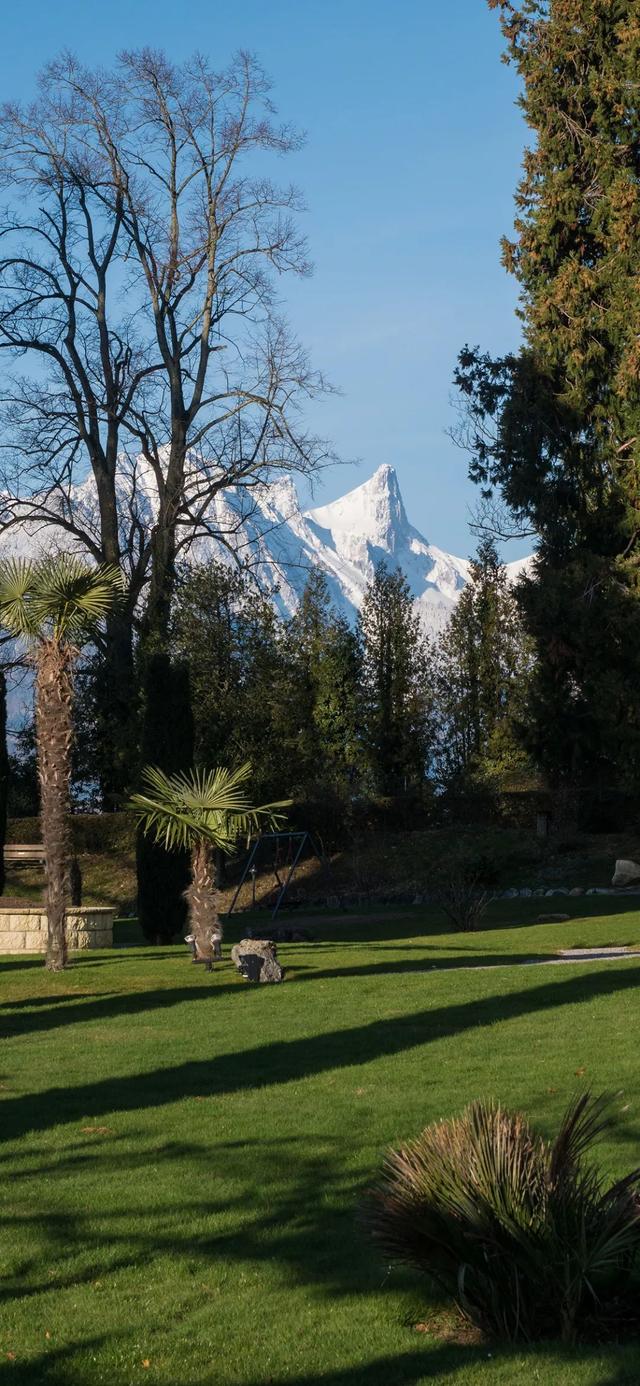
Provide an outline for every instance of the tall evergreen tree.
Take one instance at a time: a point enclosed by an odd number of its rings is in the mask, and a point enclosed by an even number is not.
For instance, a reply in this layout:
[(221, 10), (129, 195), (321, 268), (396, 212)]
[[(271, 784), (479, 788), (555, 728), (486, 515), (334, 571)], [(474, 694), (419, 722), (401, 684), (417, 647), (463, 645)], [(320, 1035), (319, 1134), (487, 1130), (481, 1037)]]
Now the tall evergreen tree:
[(288, 708), (290, 732), (296, 748), (299, 787), (304, 791), (315, 793), (322, 788), (343, 791), (356, 775), (361, 753), (358, 732), (360, 664), (360, 653), (357, 635), (333, 608), (326, 579), (320, 568), (310, 572), (299, 606), (284, 635), (292, 697), (285, 701), (283, 711), (286, 719)]
[(357, 713), (359, 658), (357, 637), (332, 608), (324, 576), (318, 571), (311, 574), (298, 611), (289, 622), (278, 618), (270, 601), (247, 575), (215, 562), (195, 569), (183, 577), (174, 609), (172, 625), (172, 649), (189, 667), (194, 722), (196, 760), (203, 765), (251, 760), (258, 796), (271, 799), (282, 793), (282, 786), (292, 787), (298, 795), (315, 794), (325, 787), (341, 790), (350, 779), (358, 756)]
[(424, 782), (432, 732), (432, 661), (428, 643), (415, 610), (407, 581), (400, 571), (390, 572), (382, 560), (377, 565), (365, 594), (359, 618), (359, 628), (363, 654), (364, 739), (369, 770), (373, 787), (383, 795), (401, 794), (409, 789), (420, 787)]
[[(144, 705), (144, 733), (141, 748), (142, 761), (169, 775), (188, 770), (193, 762), (194, 738), (189, 686), (189, 673), (185, 664), (173, 659), (167, 651), (157, 650), (145, 656), (142, 674)], [(187, 906), (185, 896), (190, 880), (190, 860), (187, 850), (171, 852), (150, 838), (139, 827), (136, 842), (136, 856), (139, 922), (145, 938), (152, 943), (169, 943), (187, 923)]]
[(222, 563), (201, 564), (182, 575), (173, 611), (171, 627), (171, 646), (175, 657), (188, 667), (194, 726), (194, 753), (197, 764), (211, 766), (225, 762), (235, 764), (250, 760), (254, 768), (253, 782), (260, 797), (273, 797), (287, 777), (282, 762), (282, 750), (273, 745), (272, 726), (276, 701), (286, 697), (286, 680), (283, 672), (277, 618), (271, 603), (247, 574)]
[(527, 757), (518, 741), (532, 660), (512, 589), (491, 539), (481, 541), (477, 556), (471, 563), (470, 580), (460, 597), (450, 621), (438, 644), (437, 700), (439, 729), (437, 761), (441, 778), (447, 783), (487, 782), (526, 765)]
[(9, 760), (7, 740), (7, 697), (6, 676), (4, 671), (0, 666), (0, 896), (3, 892), (5, 883), (4, 847), (6, 836), (8, 797), (9, 765)]
[(521, 106), (534, 135), (516, 197), (515, 239), (503, 241), (504, 264), (519, 280), (524, 340), (521, 352), (496, 360), (468, 348), (462, 352), (456, 378), (469, 404), (471, 473), (488, 495), (497, 490), (519, 524), (539, 535), (537, 572), (520, 585), (519, 599), (539, 656), (532, 701), (537, 755), (560, 790), (640, 774), (640, 440), (640, 181), (640, 28), (635, 0), (550, 0), (488, 0), (501, 14), (508, 57), (522, 78)]

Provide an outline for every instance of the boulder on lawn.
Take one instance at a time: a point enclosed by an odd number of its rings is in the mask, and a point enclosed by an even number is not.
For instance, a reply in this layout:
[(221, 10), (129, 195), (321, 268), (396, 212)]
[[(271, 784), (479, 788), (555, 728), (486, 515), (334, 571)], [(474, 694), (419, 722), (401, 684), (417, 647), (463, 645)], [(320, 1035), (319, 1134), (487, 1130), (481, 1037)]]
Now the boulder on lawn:
[(239, 973), (251, 982), (267, 983), (280, 983), (283, 979), (283, 970), (278, 961), (275, 943), (271, 940), (247, 939), (242, 940), (231, 949), (231, 958)]
[(640, 885), (640, 864), (631, 860), (623, 859), (616, 860), (614, 875), (612, 881), (612, 886), (617, 887), (623, 887), (635, 884)]

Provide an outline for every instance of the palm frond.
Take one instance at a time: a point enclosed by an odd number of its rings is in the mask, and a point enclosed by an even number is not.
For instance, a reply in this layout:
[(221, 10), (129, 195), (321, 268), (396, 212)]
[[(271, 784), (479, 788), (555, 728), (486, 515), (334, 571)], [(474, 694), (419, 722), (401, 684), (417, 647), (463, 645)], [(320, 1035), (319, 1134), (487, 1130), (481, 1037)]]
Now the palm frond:
[(71, 642), (82, 642), (92, 634), (122, 595), (124, 584), (120, 569), (107, 565), (93, 567), (74, 555), (61, 554), (36, 562), (20, 559), (5, 560), (0, 566), (0, 623), (12, 634), (28, 643), (47, 638)]
[(511, 1114), (492, 1103), (475, 1103), (458, 1118), (429, 1125), (416, 1140), (388, 1155), (380, 1181), (367, 1198), (366, 1217), (372, 1235), (389, 1258), (417, 1266), (455, 1298), (466, 1315), (484, 1330), (512, 1340), (559, 1336), (571, 1342), (594, 1326), (614, 1328), (620, 1317), (635, 1314), (634, 1264), (640, 1262), (640, 1171), (636, 1169), (609, 1187), (602, 1172), (588, 1158), (593, 1143), (604, 1127), (610, 1099), (585, 1093), (570, 1104), (553, 1145), (534, 1132), (521, 1114)]
[(144, 831), (169, 850), (192, 846), (198, 841), (206, 841), (229, 854), (241, 838), (263, 826), (276, 827), (283, 821), (283, 811), (291, 801), (255, 806), (249, 800), (245, 787), (251, 774), (251, 765), (246, 763), (234, 770), (220, 767), (207, 771), (199, 769), (168, 775), (157, 767), (147, 766), (142, 773), (144, 793), (133, 795), (130, 804)]
[(33, 561), (22, 558), (13, 558), (0, 561), (0, 627), (4, 627), (12, 636), (29, 641), (37, 636), (38, 624), (33, 611), (32, 596), (37, 566)]

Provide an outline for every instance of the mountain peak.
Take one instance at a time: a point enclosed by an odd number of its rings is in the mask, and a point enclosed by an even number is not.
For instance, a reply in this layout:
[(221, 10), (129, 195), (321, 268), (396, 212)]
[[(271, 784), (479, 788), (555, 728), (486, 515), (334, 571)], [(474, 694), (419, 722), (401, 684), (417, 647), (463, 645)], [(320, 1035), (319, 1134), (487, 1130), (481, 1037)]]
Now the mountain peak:
[(331, 534), (341, 547), (354, 543), (360, 547), (364, 544), (392, 555), (406, 539), (409, 527), (396, 472), (392, 466), (386, 464), (379, 467), (372, 476), (336, 501), (308, 512), (306, 518), (315, 526)]
[(374, 486), (398, 489), (398, 483), (396, 470), (391, 464), (381, 464), (376, 470), (368, 482), (362, 483), (366, 486)]

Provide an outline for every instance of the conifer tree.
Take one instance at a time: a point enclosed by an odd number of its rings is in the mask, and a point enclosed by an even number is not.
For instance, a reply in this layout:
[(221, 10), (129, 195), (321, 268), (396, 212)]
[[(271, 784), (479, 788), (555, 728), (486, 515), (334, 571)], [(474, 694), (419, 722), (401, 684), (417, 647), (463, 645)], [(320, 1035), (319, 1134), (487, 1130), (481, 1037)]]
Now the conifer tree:
[(514, 595), (492, 540), (483, 539), (471, 565), (469, 581), (461, 595), (448, 626), (438, 642), (437, 677), (438, 738), (437, 760), (440, 778), (448, 784), (489, 782), (505, 774), (524, 768), (528, 760), (518, 740), (531, 664), (531, 658)]
[(537, 756), (562, 792), (598, 782), (636, 780), (640, 769), (640, 456), (640, 84), (640, 21), (634, 0), (532, 0), (488, 0), (500, 12), (508, 53), (522, 80), (521, 106), (533, 134), (516, 197), (515, 238), (503, 242), (504, 264), (518, 278), (524, 339), (521, 351), (497, 360), (467, 348), (461, 353), (456, 379), (467, 401), (472, 474), (488, 497), (496, 490), (519, 525), (540, 537), (536, 573), (521, 583), (518, 597), (538, 654), (531, 707)]
[(413, 604), (407, 580), (400, 571), (390, 572), (382, 561), (377, 564), (364, 598), (358, 622), (363, 654), (363, 722), (365, 749), (373, 788), (383, 795), (399, 794), (423, 786), (431, 740), (432, 678), (430, 649)]
[[(144, 705), (144, 734), (141, 751), (143, 761), (168, 774), (187, 771), (193, 759), (193, 725), (191, 713), (188, 670), (185, 664), (173, 659), (167, 651), (157, 650), (146, 654), (142, 674)], [(190, 883), (190, 862), (187, 850), (169, 852), (164, 846), (146, 836), (139, 827), (136, 842), (136, 856), (139, 923), (145, 938), (152, 943), (170, 943), (178, 932), (187, 926), (187, 908), (185, 893)]]
[(331, 602), (327, 581), (321, 569), (313, 569), (310, 573), (297, 611), (289, 624), (285, 639), (292, 696), (287, 702), (298, 754), (298, 775), (304, 790), (314, 792), (323, 787), (342, 792), (356, 775), (361, 757), (358, 729), (360, 655), (358, 639), (345, 620), (337, 614)]
[(8, 795), (9, 759), (7, 741), (7, 701), (6, 678), (4, 670), (0, 667), (0, 896), (4, 890), (5, 880), (4, 849), (6, 837)]
[(196, 763), (206, 765), (252, 761), (254, 785), (260, 798), (274, 798), (278, 784), (293, 782), (287, 778), (289, 766), (282, 763), (282, 748), (273, 744), (272, 730), (278, 701), (287, 697), (278, 620), (272, 604), (246, 573), (216, 561), (196, 566), (181, 577), (173, 612), (170, 639), (174, 656), (188, 668), (194, 727)]

